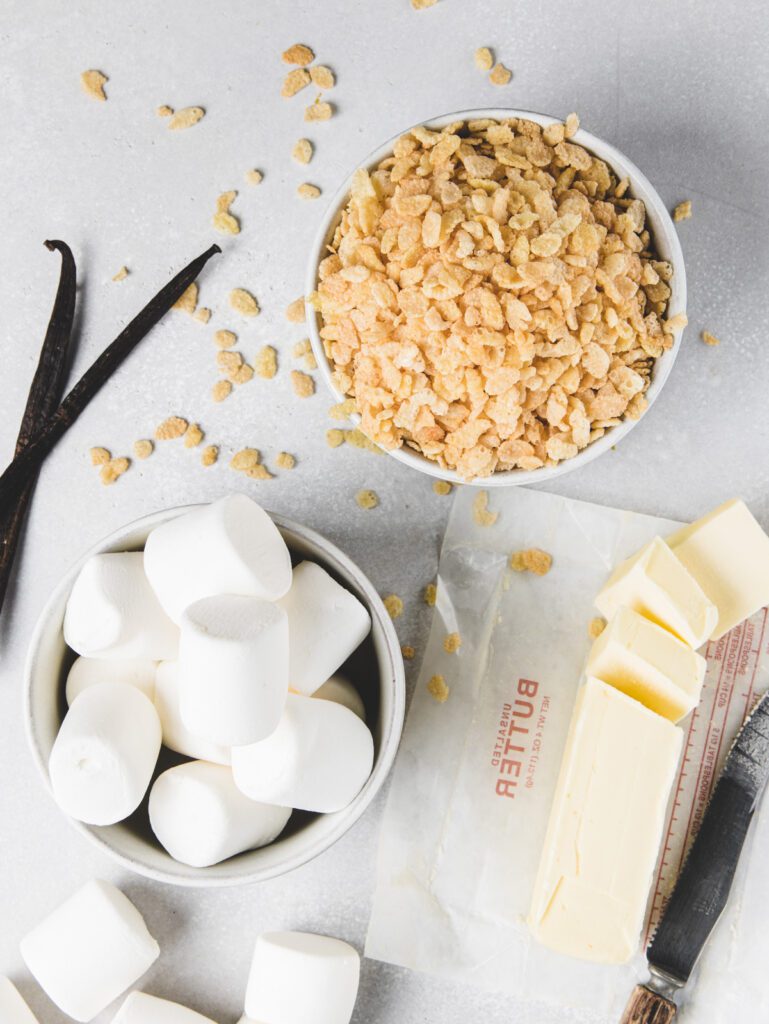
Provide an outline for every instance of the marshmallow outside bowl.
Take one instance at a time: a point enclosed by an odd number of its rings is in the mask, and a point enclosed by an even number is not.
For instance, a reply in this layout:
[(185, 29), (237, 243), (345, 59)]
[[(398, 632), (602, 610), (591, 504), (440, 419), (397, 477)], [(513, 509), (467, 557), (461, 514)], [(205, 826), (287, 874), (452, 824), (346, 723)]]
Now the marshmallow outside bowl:
[[(104, 827), (94, 827), (69, 819), (75, 828), (130, 870), (163, 882), (187, 886), (216, 887), (252, 883), (281, 875), (303, 864), (331, 846), (358, 820), (380, 789), (392, 765), (401, 735), (405, 704), (405, 679), (400, 647), (394, 627), (374, 587), (359, 568), (340, 550), (314, 531), (278, 515), (273, 515), (296, 564), (305, 559), (316, 561), (363, 602), (372, 618), (372, 633), (339, 672), (358, 686), (366, 706), (366, 719), (374, 737), (375, 755), (372, 774), (350, 806), (333, 814), (315, 815), (295, 811), (284, 833), (270, 845), (210, 867), (194, 868), (175, 862), (155, 840), (146, 817), (146, 798), (139, 812), (127, 821)], [(34, 630), (25, 667), (24, 716), (28, 739), (37, 764), (50, 793), (47, 762), (66, 708), (64, 689), (67, 674), (75, 656), (64, 644), (62, 627), (67, 598), (83, 563), (96, 552), (141, 550), (151, 529), (199, 506), (187, 506), (153, 513), (119, 529), (89, 550), (63, 578), (44, 608)], [(162, 751), (157, 774), (179, 761), (165, 759)]]

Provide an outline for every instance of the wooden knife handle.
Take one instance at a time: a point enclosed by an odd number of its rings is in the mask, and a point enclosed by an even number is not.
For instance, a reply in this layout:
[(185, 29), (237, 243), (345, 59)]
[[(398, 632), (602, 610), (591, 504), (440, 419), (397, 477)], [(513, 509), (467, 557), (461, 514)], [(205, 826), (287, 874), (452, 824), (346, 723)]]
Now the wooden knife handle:
[(634, 989), (619, 1024), (670, 1024), (676, 1016), (677, 1008), (674, 1003), (644, 986), (639, 985)]

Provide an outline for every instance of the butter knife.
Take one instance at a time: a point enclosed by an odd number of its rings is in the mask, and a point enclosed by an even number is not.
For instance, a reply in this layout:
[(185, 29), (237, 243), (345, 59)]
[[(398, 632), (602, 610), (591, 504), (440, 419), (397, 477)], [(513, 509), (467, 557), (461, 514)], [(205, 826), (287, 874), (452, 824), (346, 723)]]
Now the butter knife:
[(769, 696), (768, 692), (760, 700), (742, 727), (730, 751), (709, 803), (699, 830), (647, 951), (650, 978), (647, 984), (636, 986), (619, 1024), (669, 1024), (678, 1012), (674, 995), (687, 984), (694, 967), (726, 904), (749, 826), (769, 776)]

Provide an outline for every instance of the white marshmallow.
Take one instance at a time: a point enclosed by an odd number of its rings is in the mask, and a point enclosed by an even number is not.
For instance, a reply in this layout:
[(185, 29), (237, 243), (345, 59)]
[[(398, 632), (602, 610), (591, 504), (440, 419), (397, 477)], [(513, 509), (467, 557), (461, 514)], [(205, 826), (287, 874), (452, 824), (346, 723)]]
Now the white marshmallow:
[(276, 600), (288, 591), (291, 581), (291, 564), (289, 552), (278, 530), (267, 513), (247, 496), (235, 494), (172, 520), (153, 530), (146, 542), (144, 556), (146, 573), (162, 605), (173, 620), (179, 622), (185, 607), (202, 598), (223, 592)]
[(368, 611), (357, 598), (333, 579), (323, 568), (312, 562), (304, 561), (295, 568), (290, 591), (280, 602), (288, 614), (290, 650), (289, 678), (291, 687), (301, 693), (310, 695), (329, 679), (368, 635), (371, 623)]
[(53, 1002), (66, 1014), (81, 1022), (88, 1022), (138, 980), (158, 957), (160, 948), (149, 932), (140, 913), (122, 892), (107, 882), (93, 879), (79, 889), (25, 937), (20, 944), (21, 954), (28, 968)]
[(152, 701), (154, 697), (156, 665), (156, 661), (145, 659), (133, 659), (89, 658), (80, 656), (76, 659), (69, 672), (66, 683), (66, 701), (69, 706), (86, 687), (102, 682), (119, 682), (135, 686)]
[(370, 775), (374, 751), (371, 733), (355, 714), (339, 704), (289, 693), (284, 714), (275, 732), (261, 742), (233, 748), (232, 767), (236, 785), (251, 799), (316, 812), (334, 812), (346, 807), (358, 793)]
[(179, 662), (161, 662), (156, 670), (154, 702), (162, 725), (162, 743), (169, 749), (191, 758), (226, 765), (231, 764), (231, 752), (230, 747), (214, 743), (205, 738), (191, 733), (185, 726), (181, 718), (179, 702)]
[(276, 604), (253, 597), (226, 594), (201, 599), (187, 608), (183, 614), (179, 661), (180, 677), (180, 707), (183, 724), (193, 733), (227, 746), (243, 745), (259, 741), (274, 731), (281, 717), (288, 690), (288, 624), (285, 612)]
[(80, 655), (92, 657), (120, 658), (173, 659), (178, 649), (178, 631), (162, 609), (145, 575), (141, 551), (95, 554), (84, 565), (74, 584), (67, 604), (64, 621), (64, 636), (66, 643)]
[(6, 977), (0, 975), (0, 1023), (5, 1024), (40, 1024), (12, 982)]
[(352, 946), (338, 939), (302, 932), (276, 932), (260, 935), (257, 939), (248, 981), (245, 1004), (246, 1017), (269, 1024), (348, 1024), (353, 1012), (359, 984), (360, 956)]
[(178, 1003), (163, 999), (138, 991), (133, 991), (126, 998), (113, 1020), (112, 1024), (216, 1024), (212, 1020)]
[(136, 688), (123, 683), (105, 682), (88, 687), (73, 702), (63, 722), (52, 749), (49, 761), (49, 773), (54, 797), (64, 812), (81, 821), (94, 825), (109, 825), (127, 818), (139, 805), (149, 785), (161, 746), (161, 727), (158, 715), (152, 702)]
[(330, 678), (313, 694), (313, 698), (328, 700), (339, 704), (349, 709), (360, 719), (365, 722), (366, 718), (364, 702), (359, 692), (351, 682), (342, 676), (335, 675)]
[(244, 851), (258, 848), (272, 842), (284, 828), (291, 814), (290, 808), (267, 805), (250, 800), (235, 785), (230, 767), (201, 761), (192, 761), (167, 770), (155, 782), (150, 793), (149, 806), (150, 823), (157, 838), (170, 855), (182, 863), (196, 867), (210, 866)]

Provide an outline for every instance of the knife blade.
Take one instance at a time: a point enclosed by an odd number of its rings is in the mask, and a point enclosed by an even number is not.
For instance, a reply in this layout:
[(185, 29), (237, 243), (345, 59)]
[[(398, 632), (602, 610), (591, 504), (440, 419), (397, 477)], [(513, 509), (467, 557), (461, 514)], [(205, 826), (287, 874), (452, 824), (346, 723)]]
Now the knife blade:
[(647, 985), (636, 987), (620, 1024), (665, 1024), (675, 1016), (676, 1006), (673, 997), (687, 982), (696, 963), (727, 902), (742, 849), (754, 813), (769, 778), (769, 696), (768, 692), (761, 699), (743, 725), (729, 753), (706, 810), (700, 827), (647, 951), (651, 978)]

